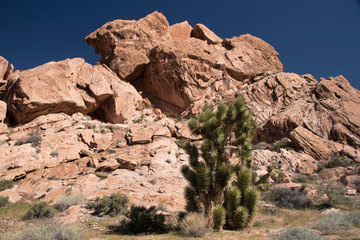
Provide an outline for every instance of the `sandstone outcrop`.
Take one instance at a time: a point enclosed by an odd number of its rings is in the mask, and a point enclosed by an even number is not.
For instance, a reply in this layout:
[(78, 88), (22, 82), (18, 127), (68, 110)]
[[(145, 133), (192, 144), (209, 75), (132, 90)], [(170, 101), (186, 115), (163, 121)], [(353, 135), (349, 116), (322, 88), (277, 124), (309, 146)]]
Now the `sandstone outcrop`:
[(155, 12), (137, 21), (133, 20), (117, 20), (107, 23), (89, 35), (85, 39), (86, 43), (94, 47), (96, 53), (98, 53), (102, 56), (101, 63), (103, 63), (110, 67), (120, 78), (127, 81), (131, 81), (139, 77), (143, 72), (146, 65), (149, 61), (146, 54), (154, 47), (160, 42), (161, 42), (171, 39), (168, 22), (164, 15), (158, 12)]
[(187, 21), (183, 21), (185, 22), (178, 23), (170, 26), (169, 29), (171, 36), (174, 39), (178, 38), (185, 39), (190, 38), (190, 35), (193, 28), (191, 27)]
[(81, 58), (75, 58), (57, 62), (51, 62), (29, 70), (23, 71), (15, 75), (8, 81), (3, 99), (7, 102), (9, 115), (16, 123), (23, 123), (28, 122), (39, 116), (51, 113), (57, 113), (61, 112), (69, 114), (80, 112), (84, 114), (97, 114), (105, 121), (116, 123), (122, 123), (126, 119), (130, 117), (141, 104), (142, 98), (130, 84), (123, 82), (107, 68), (101, 65), (92, 66), (88, 64)]
[(198, 24), (191, 31), (191, 38), (187, 37), (191, 26), (186, 22), (174, 25), (170, 27), (165, 17), (161, 13), (155, 12), (137, 21), (116, 20), (106, 24), (85, 38), (86, 43), (94, 47), (96, 53), (100, 53), (102, 57), (101, 62), (105, 64), (117, 74), (121, 79), (131, 82), (153, 102), (165, 109), (169, 109), (173, 111), (182, 112), (192, 103), (207, 96), (219, 94), (221, 95), (234, 94), (237, 86), (255, 76), (267, 71), (282, 71), (283, 67), (278, 57), (278, 53), (268, 44), (262, 40), (248, 34), (223, 40), (202, 24)]
[[(310, 176), (316, 172), (321, 164), (329, 160), (335, 155), (350, 158), (351, 165), (322, 170), (318, 175), (320, 179), (341, 181), (351, 188), (356, 188), (359, 181), (360, 166), (360, 92), (352, 87), (343, 76), (318, 81), (310, 75), (301, 75), (282, 72), (283, 67), (274, 48), (262, 40), (248, 34), (237, 37), (222, 39), (202, 24), (197, 24), (193, 29), (186, 21), (170, 26), (164, 16), (157, 11), (139, 20), (117, 20), (107, 23), (86, 37), (85, 41), (101, 54), (101, 65), (92, 66), (80, 58), (48, 63), (30, 70), (13, 72), (7, 61), (0, 57), (0, 169), (0, 179), (15, 180), (15, 186), (0, 193), (14, 202), (26, 197), (48, 201), (54, 201), (70, 192), (82, 195), (88, 200), (119, 192), (127, 195), (132, 203), (148, 206), (162, 203), (170, 210), (183, 210), (185, 203), (183, 191), (187, 182), (183, 177), (180, 169), (188, 160), (188, 155), (179, 147), (181, 140), (189, 140), (197, 144), (201, 144), (201, 137), (192, 135), (184, 117), (197, 116), (205, 102), (231, 101), (237, 96), (242, 96), (247, 105), (253, 112), (259, 127), (253, 140), (254, 146), (253, 152), (255, 168), (259, 176), (266, 174), (267, 165), (272, 164), (278, 172), (284, 173), (288, 184), (277, 186), (298, 188), (302, 185), (292, 183), (292, 177), (298, 174)], [(76, 207), (60, 217), (73, 221), (87, 213)], [(286, 145), (280, 144), (285, 137)]]

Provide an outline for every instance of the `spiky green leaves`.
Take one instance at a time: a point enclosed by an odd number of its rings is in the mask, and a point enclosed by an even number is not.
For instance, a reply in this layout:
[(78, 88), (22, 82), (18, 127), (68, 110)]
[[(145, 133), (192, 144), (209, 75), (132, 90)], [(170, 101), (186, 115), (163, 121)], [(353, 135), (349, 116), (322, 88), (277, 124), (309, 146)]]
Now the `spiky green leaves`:
[(226, 211), (224, 207), (220, 205), (216, 205), (213, 210), (213, 222), (215, 229), (220, 230), (221, 230), (226, 221)]
[(197, 212), (199, 211), (199, 207), (198, 203), (196, 199), (197, 194), (196, 193), (192, 188), (188, 187), (186, 187), (184, 196), (185, 194), (186, 204), (186, 211), (189, 212)]
[(256, 211), (256, 206), (260, 196), (260, 194), (256, 187), (254, 186), (252, 186), (247, 188), (244, 194), (244, 206), (248, 209), (249, 215), (252, 219), (255, 215)]
[(247, 208), (243, 206), (238, 206), (240, 207), (237, 207), (233, 214), (232, 219), (233, 227), (237, 229), (243, 228), (244, 227), (248, 224), (249, 220), (249, 212)]
[[(246, 107), (244, 101), (238, 97), (235, 101), (227, 106), (223, 103), (219, 103), (214, 109), (210, 104), (205, 104), (198, 118), (193, 118), (189, 120), (188, 125), (193, 135), (200, 135), (202, 139), (202, 144), (199, 150), (196, 144), (188, 142), (182, 145), (189, 157), (189, 165), (182, 166), (182, 173), (190, 185), (185, 189), (186, 207), (186, 211), (198, 211), (200, 206), (204, 207), (204, 212), (217, 229), (221, 228), (227, 219), (230, 225), (235, 224), (233, 227), (238, 228), (242, 227), (251, 220), (258, 197), (251, 187), (254, 181), (250, 169), (252, 159), (251, 148), (251, 143), (252, 135), (256, 129), (256, 125), (252, 120), (252, 113)], [(235, 155), (239, 157), (240, 162), (243, 166), (235, 167), (229, 160)], [(236, 175), (236, 180), (231, 187), (228, 187), (235, 169)], [(215, 204), (215, 209), (211, 209)]]

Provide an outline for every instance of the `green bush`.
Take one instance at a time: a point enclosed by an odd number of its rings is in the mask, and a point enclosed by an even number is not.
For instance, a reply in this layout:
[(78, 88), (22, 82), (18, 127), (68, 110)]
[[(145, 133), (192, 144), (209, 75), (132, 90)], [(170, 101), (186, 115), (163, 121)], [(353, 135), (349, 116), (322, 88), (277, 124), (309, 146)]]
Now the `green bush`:
[(14, 186), (13, 181), (9, 180), (7, 180), (3, 179), (5, 180), (0, 180), (0, 191), (7, 190), (5, 189), (10, 189)]
[(333, 155), (329, 161), (324, 164), (324, 167), (327, 168), (343, 167), (347, 167), (353, 164), (353, 161), (351, 159), (344, 155), (336, 154), (337, 155)]
[(207, 220), (202, 214), (196, 213), (190, 213), (181, 221), (180, 226), (185, 237), (202, 237), (206, 235), (209, 231), (209, 230), (206, 226), (208, 221)]
[(9, 198), (6, 196), (0, 196), (0, 208), (3, 207), (5, 207), (8, 203)]
[(32, 205), (24, 217), (25, 220), (35, 219), (50, 218), (54, 216), (55, 215), (55, 211), (53, 207), (49, 206), (48, 203), (44, 202), (39, 202), (32, 204)]
[(270, 237), (273, 240), (321, 240), (321, 236), (319, 234), (312, 230), (307, 228), (301, 227), (291, 227), (293, 228), (285, 229), (275, 234), (271, 234)]
[(156, 214), (155, 206), (148, 208), (141, 206), (131, 206), (131, 209), (128, 215), (129, 221), (123, 220), (119, 226), (113, 227), (110, 229), (114, 232), (124, 234), (135, 235), (140, 234), (161, 233), (165, 233), (169, 232), (170, 228), (166, 223), (165, 225), (165, 219), (164, 215), (160, 214)]
[(345, 216), (347, 221), (348, 221), (355, 227), (360, 227), (360, 213), (356, 213), (352, 212), (353, 213), (347, 213)]
[(58, 222), (52, 221), (43, 221), (37, 224), (25, 228), (19, 231), (12, 233), (8, 233), (0, 234), (0, 240), (25, 240), (23, 239), (32, 240), (78, 240), (83, 239), (83, 231), (77, 225), (71, 224), (62, 224)]
[(106, 196), (102, 198), (97, 197), (95, 201), (91, 201), (87, 203), (87, 208), (89, 209), (93, 209), (93, 215), (103, 216), (106, 215), (114, 216), (117, 215), (125, 215), (128, 211), (128, 206), (129, 200), (127, 196), (123, 195), (120, 193), (115, 193), (117, 194), (113, 194), (110, 196)]
[(271, 189), (270, 195), (270, 199), (276, 206), (281, 207), (292, 209), (294, 208), (297, 209), (303, 209), (309, 207), (310, 207), (311, 202), (310, 198), (306, 195), (306, 193), (298, 191), (299, 190), (293, 190), (289, 188), (274, 188), (276, 189)]
[(327, 195), (327, 198), (323, 198), (317, 199), (315, 200), (316, 204), (320, 209), (329, 208), (335, 208), (339, 205), (346, 205), (350, 206), (353, 204), (351, 199), (346, 196), (346, 189), (341, 183), (333, 182), (329, 182), (329, 183), (321, 185), (317, 190), (318, 197), (319, 196)]
[(70, 206), (77, 205), (81, 205), (84, 201), (83, 196), (79, 195), (68, 195), (70, 196), (65, 196), (57, 200), (54, 205), (54, 208), (60, 211), (64, 211), (70, 207)]

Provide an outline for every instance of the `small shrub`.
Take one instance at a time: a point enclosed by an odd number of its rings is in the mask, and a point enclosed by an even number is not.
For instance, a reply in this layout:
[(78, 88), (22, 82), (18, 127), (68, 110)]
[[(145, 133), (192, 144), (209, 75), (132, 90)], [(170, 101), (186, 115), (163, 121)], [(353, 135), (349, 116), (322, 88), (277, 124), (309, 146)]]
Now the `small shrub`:
[(0, 191), (6, 190), (7, 189), (11, 189), (14, 185), (12, 181), (11, 180), (7, 180), (3, 179), (5, 180), (0, 180)]
[(207, 219), (201, 214), (197, 213), (190, 213), (181, 221), (180, 226), (183, 232), (184, 236), (189, 237), (201, 237), (205, 236), (208, 231), (209, 233), (209, 228), (206, 228), (207, 223)]
[(344, 155), (336, 154), (337, 155), (333, 155), (329, 161), (324, 164), (324, 167), (327, 168), (343, 167), (347, 167), (353, 164), (353, 161), (351, 159)]
[(0, 208), (5, 207), (8, 203), (9, 198), (6, 196), (0, 196)]
[(103, 179), (108, 177), (108, 174), (106, 172), (102, 171), (95, 171), (95, 175), (100, 178)]
[(281, 139), (276, 142), (275, 143), (272, 147), (271, 150), (276, 152), (280, 152), (280, 149), (285, 148), (289, 148), (291, 147), (291, 143), (289, 139), (290, 138), (283, 138)]
[(295, 190), (293, 190), (289, 188), (276, 188), (271, 190), (270, 195), (270, 199), (275, 205), (279, 207), (300, 209), (306, 208), (310, 206), (311, 202), (310, 198), (306, 195), (306, 193)]
[(10, 239), (15, 240), (22, 240), (26, 239), (33, 240), (78, 240), (83, 239), (83, 232), (80, 227), (75, 224), (62, 224), (56, 221), (52, 221), (46, 220), (48, 221), (43, 221), (36, 224), (25, 228), (19, 231), (12, 233), (8, 233), (0, 234), (0, 240), (6, 240)]
[(15, 144), (16, 146), (25, 144), (30, 143), (31, 143), (31, 146), (34, 147), (39, 146), (41, 144), (42, 138), (38, 133), (30, 133), (29, 132), (28, 137), (21, 139), (15, 142)]
[(298, 183), (306, 183), (307, 181), (307, 180), (306, 176), (299, 174), (298, 174), (294, 176), (292, 180), (293, 182)]
[(165, 224), (165, 219), (164, 215), (160, 214), (156, 214), (156, 210), (154, 206), (147, 208), (140, 206), (131, 206), (130, 212), (128, 215), (129, 221), (123, 220), (120, 225), (112, 228), (111, 230), (117, 233), (127, 234), (132, 235), (142, 234), (159, 233), (167, 233), (171, 228)]
[(325, 215), (317, 222), (317, 228), (324, 234), (334, 234), (348, 229), (352, 227), (352, 223), (348, 220), (345, 214), (337, 213), (333, 213)]
[(351, 223), (354, 227), (360, 227), (360, 213), (356, 213), (352, 212), (351, 213), (347, 213), (345, 216), (346, 220)]
[(274, 234), (270, 235), (270, 238), (273, 240), (300, 240), (298, 239), (305, 240), (321, 240), (321, 236), (319, 234), (312, 230), (304, 227), (291, 227), (293, 228), (286, 229)]
[(50, 155), (50, 156), (54, 157), (58, 157), (59, 153), (58, 155), (58, 152), (55, 150), (51, 152)]
[(114, 216), (117, 215), (125, 215), (128, 211), (128, 206), (129, 200), (127, 196), (123, 195), (120, 193), (115, 193), (117, 194), (113, 194), (110, 196), (106, 196), (102, 198), (97, 197), (95, 201), (91, 201), (87, 203), (87, 208), (92, 209), (94, 210), (93, 215), (103, 216), (106, 215)]
[(317, 205), (320, 209), (329, 208), (334, 208), (341, 204), (346, 205), (351, 205), (351, 199), (346, 196), (346, 188), (340, 183), (334, 182), (330, 182), (330, 183), (322, 185), (318, 188), (317, 192), (318, 196), (322, 196), (326, 194), (327, 198), (315, 199), (315, 201)]
[(46, 202), (39, 202), (33, 204), (25, 215), (24, 218), (26, 220), (35, 219), (50, 218), (54, 216), (55, 215), (55, 211), (53, 207), (49, 206)]
[(81, 205), (84, 201), (83, 196), (79, 195), (68, 195), (70, 196), (65, 196), (57, 200), (54, 205), (54, 208), (60, 211), (64, 211), (70, 207), (71, 206), (77, 205)]

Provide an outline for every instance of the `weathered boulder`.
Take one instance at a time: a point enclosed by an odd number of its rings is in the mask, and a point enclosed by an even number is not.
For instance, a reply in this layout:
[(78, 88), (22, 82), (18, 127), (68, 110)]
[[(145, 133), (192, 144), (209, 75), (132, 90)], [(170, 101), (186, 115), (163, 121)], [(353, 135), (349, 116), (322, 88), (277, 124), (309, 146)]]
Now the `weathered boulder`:
[(8, 105), (9, 116), (17, 123), (23, 123), (28, 122), (37, 117), (43, 115), (62, 112), (68, 114), (72, 114), (78, 112), (85, 114), (94, 114), (106, 121), (116, 123), (121, 123), (135, 112), (141, 103), (142, 98), (130, 84), (123, 82), (109, 69), (101, 65), (92, 66), (88, 64), (81, 58), (75, 58), (57, 62), (50, 62), (30, 70), (23, 71), (17, 74), (8, 81), (4, 98)]
[(2, 123), (6, 117), (7, 107), (6, 103), (2, 101), (0, 101), (0, 123)]
[(179, 38), (185, 39), (190, 38), (190, 35), (193, 28), (191, 27), (187, 21), (183, 21), (185, 22), (177, 23), (175, 24), (170, 26), (169, 29), (172, 39)]
[(147, 53), (160, 42), (161, 42), (171, 39), (168, 22), (164, 15), (158, 12), (154, 12), (137, 21), (133, 20), (115, 20), (104, 25), (89, 35), (85, 39), (86, 43), (94, 47), (96, 53), (98, 53), (102, 56), (101, 63), (103, 63), (110, 67), (121, 79), (131, 81), (137, 78), (143, 73), (145, 66), (149, 61)]
[(196, 24), (194, 28), (192, 29), (191, 33), (191, 37), (197, 38), (205, 41), (209, 44), (217, 44), (222, 42), (222, 39), (219, 37), (213, 32), (205, 26), (202, 24)]
[[(277, 57), (278, 55), (272, 47), (263, 41), (250, 35), (240, 36), (240, 37), (227, 40), (227, 44), (233, 45), (228, 49), (219, 45), (210, 45), (205, 42), (195, 38), (187, 39), (177, 39), (161, 43), (151, 50), (149, 54), (150, 63), (140, 84), (144, 91), (152, 98), (171, 104), (181, 112), (187, 108), (192, 103), (200, 99), (217, 97), (235, 94), (238, 86), (248, 79), (253, 77), (266, 71), (282, 71), (282, 65)], [(246, 52), (242, 45), (246, 44)]]

